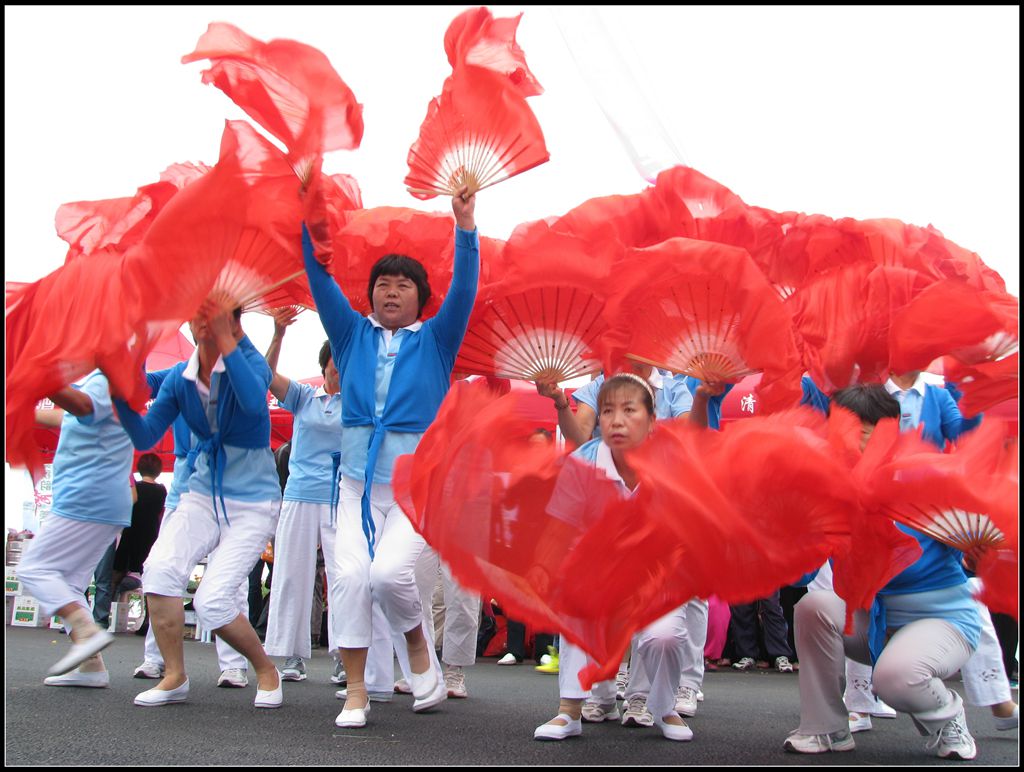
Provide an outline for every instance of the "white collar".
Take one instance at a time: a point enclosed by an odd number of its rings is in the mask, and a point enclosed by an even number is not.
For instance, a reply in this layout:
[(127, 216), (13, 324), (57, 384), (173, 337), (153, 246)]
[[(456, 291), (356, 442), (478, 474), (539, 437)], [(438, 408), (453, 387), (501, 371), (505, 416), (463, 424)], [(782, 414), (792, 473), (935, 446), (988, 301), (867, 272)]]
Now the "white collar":
[(658, 368), (652, 368), (651, 373), (647, 380), (655, 392), (663, 388), (664, 376)]
[[(418, 331), (422, 327), (423, 323), (421, 320), (416, 320), (413, 324), (400, 328), (414, 332)], [(374, 327), (384, 329), (387, 331), (377, 319), (373, 312), (366, 317)]]
[(890, 377), (884, 385), (888, 393), (892, 395), (902, 391), (916, 391), (922, 398), (925, 394), (925, 390), (928, 380), (923, 370), (918, 376), (914, 383), (907, 389), (901, 389)]
[[(199, 348), (196, 346), (182, 374), (184, 378), (194, 382), (197, 381), (200, 366), (199, 357)], [(223, 356), (219, 356), (213, 367), (212, 372), (224, 372), (226, 368), (223, 361)]]
[(618, 471), (615, 464), (610, 447), (602, 440), (599, 444), (595, 461), (595, 467), (603, 471), (608, 478), (613, 482), (618, 482), (628, 491), (630, 490)]
[(327, 394), (325, 387), (322, 385), (315, 390), (314, 397), (323, 397), (325, 396), (329, 398), (334, 395)]

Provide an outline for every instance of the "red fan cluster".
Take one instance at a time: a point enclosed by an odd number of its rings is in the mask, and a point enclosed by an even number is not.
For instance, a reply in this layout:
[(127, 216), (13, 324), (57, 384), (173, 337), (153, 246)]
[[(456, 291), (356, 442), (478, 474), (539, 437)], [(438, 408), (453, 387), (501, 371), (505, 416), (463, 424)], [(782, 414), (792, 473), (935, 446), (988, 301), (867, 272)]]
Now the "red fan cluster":
[(485, 7), (465, 11), (451, 23), (445, 37), (445, 48), (454, 73), (445, 81), (441, 95), (431, 100), (418, 138), (410, 148), (408, 160), (410, 172), (404, 180), (411, 194), (420, 199), (428, 199), (438, 195), (452, 195), (466, 184), (472, 193), (546, 162), (549, 158), (540, 126), (525, 99), (543, 90), (526, 65), (524, 54), (514, 40), (519, 19), (494, 19)]

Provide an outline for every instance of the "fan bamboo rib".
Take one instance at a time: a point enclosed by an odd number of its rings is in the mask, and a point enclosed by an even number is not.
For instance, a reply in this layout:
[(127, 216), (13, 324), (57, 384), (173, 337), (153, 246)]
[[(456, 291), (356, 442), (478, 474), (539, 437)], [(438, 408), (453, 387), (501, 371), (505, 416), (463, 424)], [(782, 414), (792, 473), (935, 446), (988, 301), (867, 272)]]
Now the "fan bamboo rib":
[(471, 323), (459, 354), (461, 362), (460, 369), (472, 369), (481, 373), (526, 380), (554, 378), (558, 383), (596, 370), (600, 367), (598, 360), (584, 357), (605, 327), (601, 314), (603, 304), (594, 296), (571, 289), (555, 288), (536, 295), (524, 293), (491, 301), (479, 321)]
[(886, 506), (885, 510), (889, 516), (898, 521), (925, 533), (943, 543), (954, 547), (964, 552), (968, 552), (984, 547), (995, 547), (1004, 542), (1005, 536), (987, 515), (972, 512), (957, 508), (926, 507), (909, 504), (898, 508)]

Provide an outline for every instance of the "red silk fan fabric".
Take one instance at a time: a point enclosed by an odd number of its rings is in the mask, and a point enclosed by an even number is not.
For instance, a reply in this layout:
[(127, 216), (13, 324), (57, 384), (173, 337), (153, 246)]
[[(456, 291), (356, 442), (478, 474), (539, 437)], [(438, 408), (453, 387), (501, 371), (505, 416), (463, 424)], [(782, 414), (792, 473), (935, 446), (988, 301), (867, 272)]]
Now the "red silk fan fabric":
[(619, 288), (609, 306), (609, 314), (616, 327), (629, 331), (629, 357), (704, 380), (736, 382), (752, 372), (764, 371), (757, 393), (766, 413), (791, 407), (800, 401), (799, 378), (803, 371), (792, 330), (792, 320), (779, 297), (744, 250), (716, 243), (676, 238), (643, 250), (629, 250), (614, 279)]
[(158, 213), (178, 190), (209, 171), (209, 166), (190, 164), (173, 164), (160, 175), (159, 181), (139, 188), (134, 196), (105, 200), (72, 202), (59, 206), (55, 218), (56, 233), (69, 244), (66, 261), (104, 248), (113, 247), (123, 250), (139, 242)]
[(601, 339), (608, 328), (605, 312), (609, 274), (617, 249), (594, 253), (579, 239), (552, 231), (545, 222), (540, 221), (519, 226), (512, 234), (502, 253), (503, 272), (497, 280), (484, 284), (479, 293), (455, 366), (459, 371), (529, 380), (551, 380), (559, 382), (599, 370), (601, 365), (598, 353)]
[(404, 181), (413, 196), (425, 200), (440, 194), (453, 194), (462, 184), (469, 184), (472, 193), (526, 171), (548, 160), (549, 156), (539, 123), (523, 97), (504, 75), (479, 67), (467, 65), (456, 70), (445, 82), (441, 95), (431, 101), (417, 139), (410, 148), (408, 156), (409, 173)]
[(964, 395), (959, 404), (964, 416), (971, 417), (1009, 399), (1013, 399), (1019, 397), (1019, 352), (994, 362), (985, 362), (975, 365), (965, 365), (951, 357), (944, 358), (944, 372), (946, 380), (956, 382)]
[(215, 85), (260, 125), (286, 145), (289, 159), (299, 175), (305, 180), (317, 157), (328, 151), (358, 148), (363, 134), (362, 106), (323, 53), (315, 48), (292, 40), (278, 39), (264, 42), (251, 37), (234, 25), (214, 21), (200, 38), (194, 51), (182, 57), (182, 64), (208, 58), (213, 65), (202, 73), (203, 82)]
[[(824, 419), (807, 410), (734, 424), (724, 433), (701, 432), (686, 422), (662, 422), (650, 440), (628, 456), (641, 481), (634, 498), (621, 500), (602, 472), (572, 456), (557, 456), (550, 446), (533, 446), (527, 439), (534, 428), (515, 392), (496, 400), (485, 384), (456, 383), (414, 455), (397, 459), (393, 478), (397, 499), (419, 532), (439, 552), (462, 585), (499, 600), (510, 614), (528, 623), (558, 631), (590, 653), (600, 664), (581, 675), (585, 682), (613, 673), (632, 633), (693, 596), (717, 593), (730, 602), (754, 599), (820, 565), (832, 552), (847, 548), (849, 510), (857, 495), (822, 435)], [(738, 468), (738, 458), (751, 461)]]
[(485, 6), (466, 10), (452, 21), (445, 34), (444, 47), (453, 71), (466, 64), (485, 68), (506, 76), (524, 98), (543, 93), (543, 89), (526, 64), (524, 52), (516, 42), (515, 36), (522, 14), (512, 18), (494, 18)]
[[(618, 499), (612, 483), (592, 466), (567, 455), (559, 455), (552, 444), (532, 444), (529, 439), (535, 427), (528, 394), (514, 391), (498, 399), (485, 380), (456, 382), (414, 454), (398, 457), (392, 477), (396, 498), (414, 526), (451, 567), (460, 584), (489, 597), (496, 597), (511, 616), (543, 629), (556, 630), (593, 652), (594, 643), (604, 640), (604, 620), (573, 617), (561, 606), (557, 590), (567, 580), (561, 567), (577, 541), (605, 507)], [(552, 497), (562, 476), (574, 492), (584, 491), (590, 508), (583, 518), (563, 518), (567, 508)], [(562, 494), (562, 504), (573, 500)]]
[(193, 316), (230, 253), (221, 242), (205, 250), (197, 245), (217, 232), (228, 213), (245, 206), (248, 197), (235, 154), (226, 151), (215, 168), (179, 191), (167, 202), (140, 242), (126, 251), (111, 247), (91, 253), (88, 259), (74, 259), (7, 299), (6, 329), (7, 423), (7, 458), (13, 466), (28, 466), (32, 472), (41, 471), (41, 460), (32, 438), (33, 410), (38, 401), (99, 367), (109, 378), (112, 392), (127, 399), (137, 409), (142, 409), (150, 393), (141, 372), (147, 355), (159, 338)]
[(1004, 448), (1005, 428), (1000, 421), (989, 420), (962, 438), (954, 450), (941, 454), (915, 433), (903, 433), (895, 440), (890, 458), (883, 459), (870, 478), (870, 493), (875, 507), (880, 513), (971, 555), (989, 555), (986, 570), (990, 584), (989, 591), (994, 597), (1005, 597), (1012, 591), (1004, 585), (1006, 574), (994, 565), (1004, 558), (998, 553), (1009, 551), (1016, 561), (1018, 483), (1015, 472), (1016, 447)]
[(333, 259), (329, 268), (354, 309), (363, 315), (372, 312), (367, 294), (372, 267), (382, 257), (389, 254), (402, 254), (418, 260), (426, 268), (432, 294), (422, 314), (423, 319), (436, 314), (451, 281), (454, 255), (454, 224), (452, 215), (426, 212), (402, 207), (375, 207), (339, 212), (332, 235)]

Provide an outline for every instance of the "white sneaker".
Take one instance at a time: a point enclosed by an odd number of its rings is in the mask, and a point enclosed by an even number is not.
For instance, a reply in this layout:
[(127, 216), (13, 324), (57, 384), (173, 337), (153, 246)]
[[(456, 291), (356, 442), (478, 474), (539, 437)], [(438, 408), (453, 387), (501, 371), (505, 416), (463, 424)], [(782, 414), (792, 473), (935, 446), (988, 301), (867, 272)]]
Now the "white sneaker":
[(618, 720), (621, 716), (616, 702), (609, 705), (603, 704), (595, 700), (589, 699), (582, 705), (582, 721), (590, 723), (598, 723), (606, 721)]
[(394, 687), (394, 692), (402, 694), (412, 694), (412, 689), (407, 680), (403, 678), (396, 681)]
[(874, 717), (893, 719), (897, 717), (897, 711), (875, 696), (875, 703), (874, 707), (871, 711), (870, 715)]
[(962, 707), (957, 716), (951, 720), (935, 735), (935, 739), (927, 744), (928, 749), (936, 748), (937, 756), (941, 758), (964, 760), (971, 760), (975, 758), (977, 752), (975, 743), (968, 729), (963, 708)]
[(306, 680), (307, 676), (304, 663), (301, 657), (290, 657), (286, 659), (284, 666), (280, 671), (282, 678), (289, 681), (299, 681)]
[(654, 717), (646, 707), (646, 697), (642, 695), (637, 695), (625, 701), (621, 722), (623, 726), (630, 726), (649, 727), (654, 726), (655, 721)]
[(447, 690), (447, 696), (450, 698), (468, 698), (468, 692), (465, 683), (465, 676), (461, 667), (449, 667), (444, 676), (445, 686)]
[(705, 698), (705, 696), (702, 690), (698, 689), (697, 691), (696, 698), (697, 702), (703, 702)]
[(244, 688), (248, 686), (247, 670), (236, 668), (230, 668), (221, 672), (217, 682), (217, 687), (228, 688)]
[(148, 661), (144, 661), (140, 666), (136, 668), (133, 674), (133, 678), (152, 679), (161, 679), (164, 675), (164, 671), (163, 667), (152, 662)]
[(849, 726), (851, 733), (855, 733), (864, 731), (868, 731), (872, 729), (871, 715), (857, 712), (849, 712)]
[(674, 706), (674, 710), (682, 716), (689, 717), (695, 716), (697, 709), (697, 690), (687, 687), (679, 687), (676, 694), (676, 700)]
[(628, 685), (628, 669), (621, 669), (617, 672), (615, 681), (616, 687), (616, 698), (620, 700), (625, 700), (625, 691)]
[(516, 665), (520, 663), (512, 653), (507, 653), (497, 661), (498, 666), (499, 665), (505, 666)]
[(814, 754), (833, 752), (851, 751), (855, 749), (855, 742), (848, 728), (827, 734), (813, 735), (805, 735), (794, 732), (789, 735), (784, 743), (784, 750), (795, 753)]

